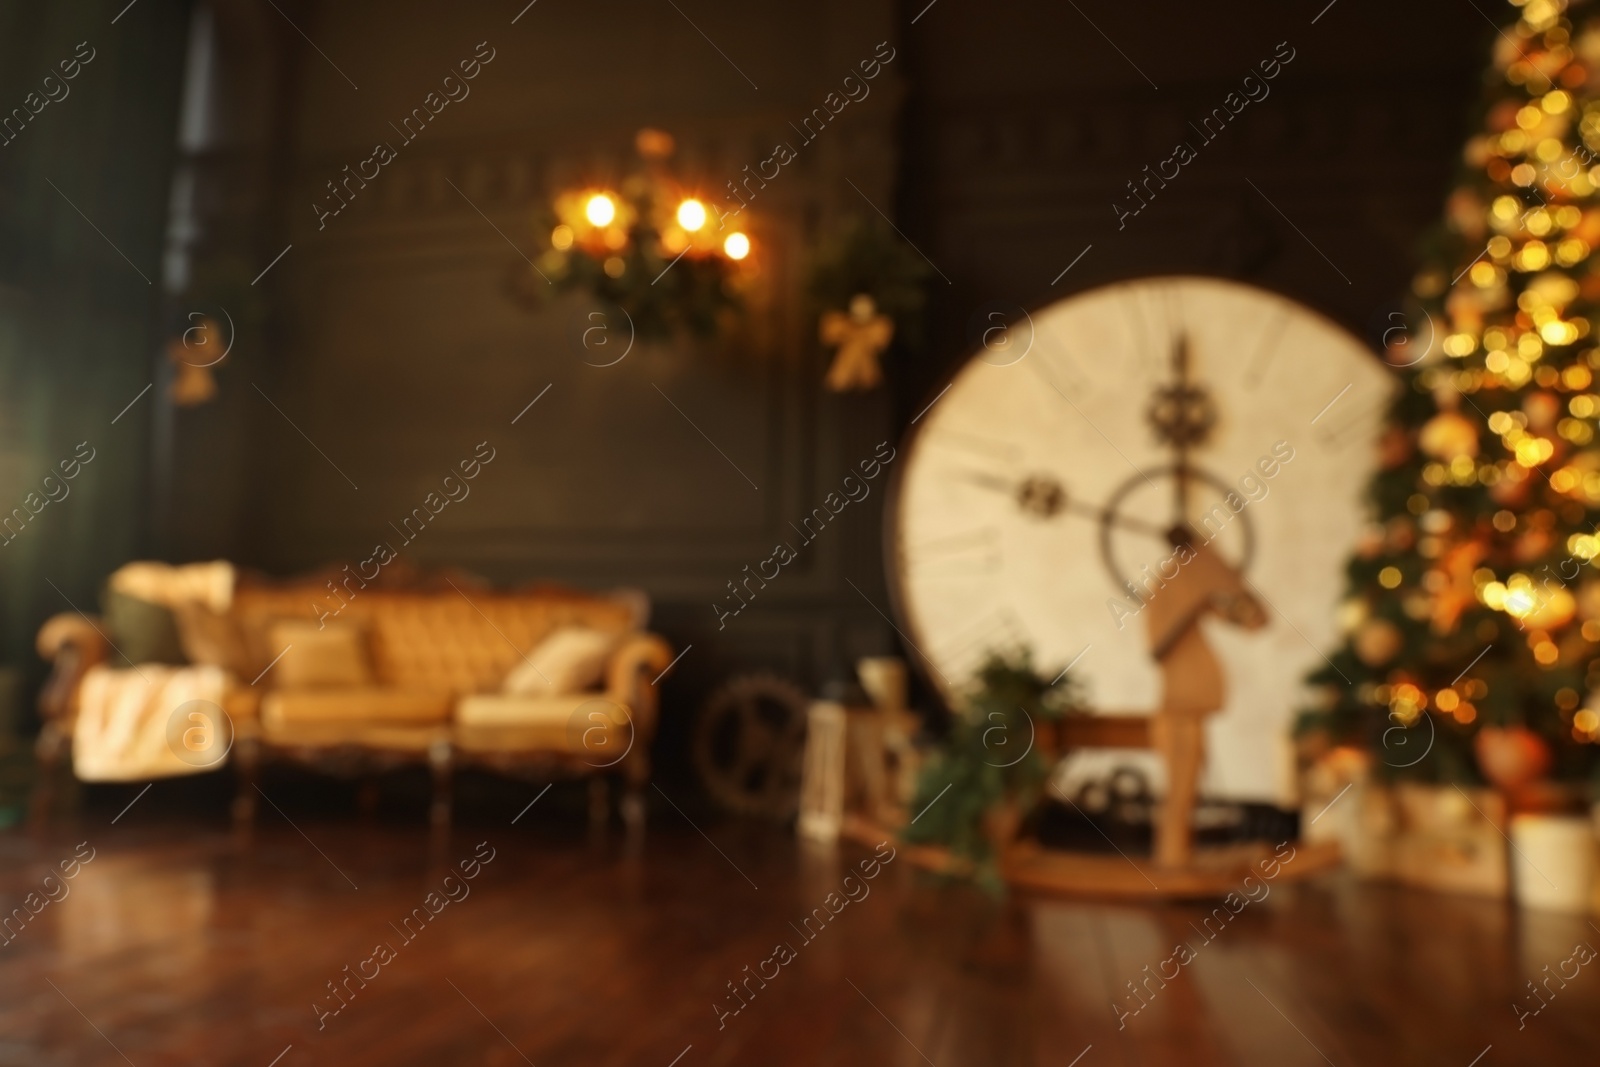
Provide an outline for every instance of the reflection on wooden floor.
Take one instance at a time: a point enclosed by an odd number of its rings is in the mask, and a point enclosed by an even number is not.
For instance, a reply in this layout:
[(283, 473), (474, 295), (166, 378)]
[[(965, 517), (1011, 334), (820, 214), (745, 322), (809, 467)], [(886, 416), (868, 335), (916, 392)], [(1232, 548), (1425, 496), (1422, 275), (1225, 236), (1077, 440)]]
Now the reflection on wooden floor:
[[(1586, 967), (1519, 1030), (1512, 1005), (1529, 997), (1526, 984), (1600, 936), (1582, 917), (1519, 916), (1496, 904), (1356, 884), (1340, 873), (1272, 890), (1224, 922), (1199, 905), (1134, 906), (1054, 901), (1000, 905), (856, 845), (810, 854), (769, 828), (706, 825), (714, 843), (661, 813), (641, 849), (611, 840), (558, 839), (524, 826), (460, 828), (446, 850), (449, 867), (429, 862), (426, 837), (416, 829), (319, 822), (264, 827), (250, 851), (208, 829), (111, 827), (90, 817), (74, 832), (0, 837), (0, 906), (25, 909), (0, 952), (0, 1065), (460, 1065), (918, 1065), (1270, 1065), (1467, 1064), (1492, 1044), (1481, 1065), (1591, 1063), (1600, 1044), (1600, 972)], [(87, 839), (95, 857), (65, 881), (58, 868)]]

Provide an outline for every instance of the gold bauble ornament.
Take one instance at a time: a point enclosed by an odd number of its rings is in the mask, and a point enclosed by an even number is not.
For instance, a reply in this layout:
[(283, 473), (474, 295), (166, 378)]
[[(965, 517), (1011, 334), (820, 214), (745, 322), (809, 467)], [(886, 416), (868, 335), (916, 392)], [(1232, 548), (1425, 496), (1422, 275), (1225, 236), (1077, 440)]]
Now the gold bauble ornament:
[(1456, 288), (1445, 298), (1446, 310), (1453, 325), (1459, 330), (1476, 334), (1482, 332), (1487, 312), (1502, 303), (1498, 289), (1482, 289), (1475, 286), (1468, 288)]
[(1574, 236), (1593, 246), (1600, 238), (1600, 209), (1592, 208), (1584, 211), (1578, 225), (1569, 232), (1569, 236)]
[(1396, 516), (1388, 521), (1385, 528), (1387, 550), (1392, 554), (1402, 554), (1410, 551), (1416, 541), (1416, 531), (1414, 523), (1406, 516)]
[(1449, 196), (1446, 206), (1446, 213), (1453, 227), (1471, 242), (1477, 242), (1483, 240), (1485, 233), (1485, 206), (1477, 194), (1468, 189), (1457, 189)]
[(1540, 433), (1549, 433), (1562, 413), (1562, 401), (1550, 392), (1538, 391), (1529, 394), (1523, 400), (1522, 409), (1529, 419), (1529, 428)]
[(1430, 610), (1431, 625), (1435, 634), (1443, 635), (1454, 631), (1463, 613), (1477, 602), (1476, 586), (1473, 577), (1475, 570), (1487, 555), (1487, 546), (1477, 541), (1466, 541), (1453, 547), (1446, 553), (1434, 573), (1439, 579)]
[(1552, 757), (1548, 744), (1539, 736), (1520, 724), (1508, 727), (1483, 727), (1474, 740), (1474, 748), (1480, 770), (1488, 781), (1502, 792), (1516, 793), (1543, 776), (1551, 767)]
[(1455, 411), (1442, 411), (1424, 424), (1419, 434), (1418, 445), (1425, 453), (1447, 462), (1460, 456), (1477, 457), (1479, 444), (1477, 425), (1464, 416)]
[[(1583, 581), (1579, 589), (1577, 600), (1578, 611), (1585, 620), (1600, 620), (1600, 580), (1591, 580)], [(1595, 706), (1600, 707), (1600, 703)]]
[(1526, 529), (1513, 543), (1513, 557), (1519, 563), (1532, 563), (1544, 557), (1550, 550), (1554, 543), (1554, 538), (1546, 527)]
[[(1489, 488), (1489, 496), (1496, 503), (1509, 510), (1518, 510), (1526, 505), (1530, 494), (1531, 480), (1527, 476), (1517, 479), (1510, 477), (1502, 477)], [(1516, 469), (1514, 464), (1509, 464), (1507, 470)]]
[(1399, 468), (1411, 459), (1413, 452), (1413, 443), (1409, 435), (1403, 427), (1394, 426), (1385, 431), (1379, 440), (1379, 461), (1382, 468), (1387, 470)]
[(1395, 624), (1385, 619), (1372, 618), (1358, 626), (1353, 643), (1354, 650), (1358, 658), (1369, 667), (1377, 668), (1392, 661), (1403, 645), (1403, 635)]
[(1355, 550), (1358, 557), (1369, 560), (1377, 558), (1384, 550), (1387, 538), (1386, 528), (1382, 524), (1374, 523), (1369, 523), (1363, 527), (1358, 539)]
[[(1485, 125), (1488, 129), (1498, 131), (1507, 131), (1516, 126), (1516, 113), (1519, 107), (1516, 102), (1509, 100), (1503, 100), (1494, 105), (1489, 111), (1485, 119)], [(1513, 47), (1513, 52), (1511, 58), (1518, 58)]]
[(1576, 599), (1565, 588), (1553, 586), (1541, 592), (1536, 592), (1535, 605), (1520, 619), (1524, 625), (1536, 629), (1549, 631), (1561, 628), (1571, 621), (1576, 610)]
[(1343, 634), (1352, 634), (1369, 618), (1369, 606), (1364, 599), (1357, 597), (1340, 602), (1335, 611), (1336, 624)]

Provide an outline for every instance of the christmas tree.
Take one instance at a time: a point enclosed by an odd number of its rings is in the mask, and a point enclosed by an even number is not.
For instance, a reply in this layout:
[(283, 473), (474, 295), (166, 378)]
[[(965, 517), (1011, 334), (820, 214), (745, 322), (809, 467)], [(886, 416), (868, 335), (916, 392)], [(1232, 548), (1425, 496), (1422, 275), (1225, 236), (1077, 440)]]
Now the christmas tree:
[(1517, 18), (1497, 35), (1479, 130), (1466, 144), (1463, 170), (1413, 286), (1415, 299), (1406, 336), (1393, 335), (1386, 359), (1397, 368), (1399, 387), (1380, 444), (1380, 468), (1369, 491), (1374, 518), (1349, 564), (1350, 598), (1340, 607), (1345, 644), (1310, 680), (1325, 694), (1323, 704), (1302, 718), (1303, 727), (1380, 751), (1383, 764), (1406, 773), (1448, 780), (1474, 778), (1474, 743), (1515, 733), (1525, 744), (1549, 749), (1555, 778), (1576, 779), (1593, 772), (1600, 743), (1600, 446), (1593, 440), (1600, 409), (1600, 258), (1591, 253), (1600, 240), (1600, 23), (1584, 0), (1512, 0)]

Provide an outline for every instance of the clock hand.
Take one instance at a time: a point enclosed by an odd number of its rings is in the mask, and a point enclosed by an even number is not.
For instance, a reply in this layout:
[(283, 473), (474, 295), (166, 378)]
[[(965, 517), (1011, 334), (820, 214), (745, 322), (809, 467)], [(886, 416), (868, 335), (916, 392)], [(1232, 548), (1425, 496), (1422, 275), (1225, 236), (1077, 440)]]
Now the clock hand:
[[(1176, 454), (1174, 472), (1174, 526), (1187, 524), (1189, 497), (1188, 437), (1185, 432), (1174, 436), (1174, 446)], [(1186, 336), (1180, 333), (1177, 338), (1173, 357), (1178, 396), (1182, 397), (1186, 393), (1188, 385), (1188, 353)]]
[[(1100, 521), (1106, 521), (1106, 514), (1103, 509), (1071, 499), (1060, 484), (1048, 476), (1032, 476), (1020, 482), (1013, 482), (994, 474), (968, 469), (960, 472), (958, 477), (975, 485), (1000, 492), (1015, 499), (1020, 507), (1041, 518), (1049, 518), (1061, 510)], [(1132, 531), (1164, 539), (1168, 537), (1168, 527), (1124, 516), (1114, 515), (1108, 520), (1113, 524)]]
[(968, 481), (974, 484), (1008, 494), (1013, 493), (1016, 488), (1014, 484), (998, 476), (975, 470), (963, 470), (959, 476), (963, 480)]
[[(1165, 540), (1168, 536), (1168, 531), (1160, 525), (1114, 514), (1109, 520), (1112, 525)], [(1070, 509), (1078, 513), (1099, 521), (1105, 521), (1106, 513), (1101, 509), (1086, 505), (1078, 505)]]
[(1180, 447), (1174, 470), (1174, 527), (1186, 526), (1188, 522), (1189, 492), (1189, 483), (1190, 479), (1186, 448)]

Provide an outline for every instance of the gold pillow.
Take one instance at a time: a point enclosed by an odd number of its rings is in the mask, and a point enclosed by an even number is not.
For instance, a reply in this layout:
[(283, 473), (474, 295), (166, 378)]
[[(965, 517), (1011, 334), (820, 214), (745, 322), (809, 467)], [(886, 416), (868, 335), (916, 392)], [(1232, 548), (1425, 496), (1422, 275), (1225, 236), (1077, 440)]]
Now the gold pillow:
[(231, 614), (219, 612), (204, 604), (186, 601), (173, 605), (182, 650), (191, 663), (220, 666), (248, 683), (265, 663), (257, 665), (239, 623)]
[(315, 688), (371, 685), (373, 681), (364, 630), (356, 625), (332, 623), (322, 626), (313, 622), (297, 620), (278, 620), (271, 624), (268, 631), (272, 645), (283, 653), (269, 676), (277, 688)]

